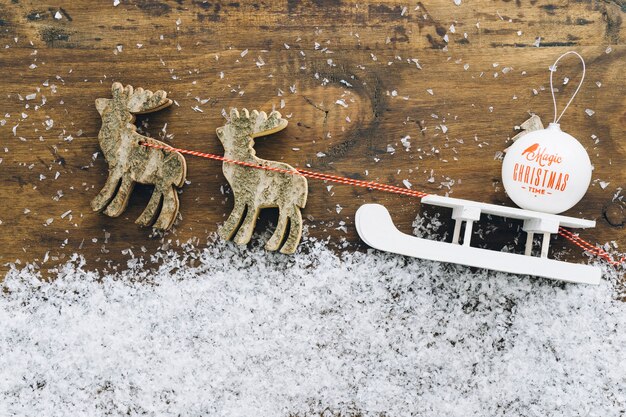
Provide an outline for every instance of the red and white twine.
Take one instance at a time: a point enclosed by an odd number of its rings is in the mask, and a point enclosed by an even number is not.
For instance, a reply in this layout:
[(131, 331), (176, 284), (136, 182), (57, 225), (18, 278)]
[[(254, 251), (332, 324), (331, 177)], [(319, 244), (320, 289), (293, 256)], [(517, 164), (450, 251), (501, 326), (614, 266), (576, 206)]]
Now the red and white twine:
[[(421, 199), (429, 194), (418, 191), (380, 183), (372, 181), (366, 181), (294, 168), (294, 170), (279, 168), (251, 163), (243, 161), (235, 160), (214, 154), (182, 149), (169, 146), (146, 142), (141, 142), (141, 145), (152, 148), (175, 152), (218, 161), (234, 164), (251, 168), (277, 172), (292, 175), (299, 175), (310, 178), (326, 181), (372, 189), (418, 198)], [(605, 260), (611, 265), (615, 267), (620, 266), (626, 262), (626, 256), (619, 259), (615, 260), (603, 249), (588, 242), (577, 235), (561, 227), (560, 226), (558, 234), (590, 254), (597, 256)]]

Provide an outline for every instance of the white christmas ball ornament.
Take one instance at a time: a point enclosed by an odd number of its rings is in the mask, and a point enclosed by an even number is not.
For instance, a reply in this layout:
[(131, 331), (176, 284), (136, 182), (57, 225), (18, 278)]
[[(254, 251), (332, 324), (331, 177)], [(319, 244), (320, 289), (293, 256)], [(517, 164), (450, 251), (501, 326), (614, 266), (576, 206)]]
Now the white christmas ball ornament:
[(507, 150), (502, 167), (502, 176), (504, 188), (511, 199), (519, 206), (525, 209), (556, 214), (568, 210), (581, 200), (589, 187), (592, 171), (592, 167), (588, 154), (580, 143), (572, 136), (562, 131), (558, 123), (550, 123), (548, 128), (531, 132), (521, 137)]

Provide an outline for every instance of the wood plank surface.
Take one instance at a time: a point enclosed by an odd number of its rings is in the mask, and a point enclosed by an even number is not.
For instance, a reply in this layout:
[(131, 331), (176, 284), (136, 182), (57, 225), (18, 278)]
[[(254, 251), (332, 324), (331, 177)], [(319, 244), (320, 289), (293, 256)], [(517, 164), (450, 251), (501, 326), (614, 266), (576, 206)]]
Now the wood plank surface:
[[(137, 186), (127, 211), (116, 220), (91, 211), (89, 203), (103, 185), (108, 171), (97, 142), (100, 120), (93, 101), (109, 95), (113, 81), (153, 90), (164, 89), (176, 103), (168, 109), (138, 118), (141, 131), (177, 147), (222, 154), (214, 129), (223, 125), (222, 111), (232, 107), (265, 110), (278, 109), (290, 122), (286, 130), (256, 142), (258, 156), (317, 171), (403, 186), (404, 179), (416, 190), (512, 206), (501, 183), (499, 154), (532, 111), (548, 123), (553, 116), (547, 69), (562, 52), (575, 49), (586, 58), (588, 71), (583, 89), (561, 121), (563, 129), (578, 138), (589, 152), (594, 168), (592, 184), (584, 200), (565, 214), (597, 220), (597, 227), (582, 234), (591, 241), (626, 246), (624, 190), (626, 183), (624, 126), (626, 122), (626, 52), (623, 23), (626, 12), (624, 1), (570, 0), (464, 0), (457, 6), (453, 0), (356, 2), (347, 0), (229, 1), (175, 0), (100, 1), (76, 0), (64, 2), (4, 0), (0, 4), (0, 198), (0, 273), (11, 263), (37, 262), (48, 268), (79, 252), (95, 267), (122, 265), (131, 256), (149, 255), (162, 245), (175, 247), (189, 240), (202, 245), (229, 213), (233, 202), (219, 163), (187, 156), (188, 180), (180, 196), (182, 217), (171, 232), (157, 236), (133, 223), (147, 203), (151, 189)], [(353, 226), (353, 215), (360, 204), (377, 201), (389, 207), (400, 229), (410, 233), (415, 216), (439, 217), (441, 234), (452, 229), (446, 213), (420, 207), (419, 201), (410, 198), (310, 180), (308, 204), (303, 212), (308, 235), (362, 248)], [(481, 239), (497, 250), (508, 243), (521, 250), (519, 223), (496, 220), (481, 225)], [(558, 99), (561, 106), (572, 93), (581, 75), (579, 62), (567, 58), (557, 72)], [(570, 259), (585, 260), (578, 249), (559, 239), (553, 246), (557, 250), (568, 248)], [(268, 212), (257, 227), (260, 231), (276, 218), (276, 212)]]

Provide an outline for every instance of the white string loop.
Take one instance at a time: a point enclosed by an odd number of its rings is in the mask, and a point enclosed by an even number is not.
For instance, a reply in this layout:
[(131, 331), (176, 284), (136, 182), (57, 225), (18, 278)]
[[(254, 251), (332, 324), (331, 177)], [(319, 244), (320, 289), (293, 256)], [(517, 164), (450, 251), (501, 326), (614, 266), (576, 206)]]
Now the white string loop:
[[(560, 56), (554, 63), (550, 68), (550, 87), (553, 101), (554, 105), (554, 123), (558, 123), (561, 118), (579, 91), (581, 87), (585, 77), (586, 71), (586, 67), (584, 59), (581, 55), (574, 51), (568, 51)], [(583, 70), (581, 79), (574, 93), (566, 105), (561, 113), (557, 119), (557, 104), (553, 86), (553, 74), (557, 69), (557, 64), (561, 59), (570, 54), (574, 54), (579, 58), (582, 63), (582, 68)]]

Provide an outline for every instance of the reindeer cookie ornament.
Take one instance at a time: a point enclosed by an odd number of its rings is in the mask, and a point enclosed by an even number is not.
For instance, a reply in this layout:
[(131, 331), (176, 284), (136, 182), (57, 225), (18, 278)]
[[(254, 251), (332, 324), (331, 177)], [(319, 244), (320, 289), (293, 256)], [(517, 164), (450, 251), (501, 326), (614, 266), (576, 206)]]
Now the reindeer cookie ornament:
[(254, 138), (266, 136), (284, 129), (288, 123), (276, 110), (267, 115), (265, 112), (231, 109), (230, 118), (225, 125), (216, 129), (217, 135), (225, 150), (224, 158), (267, 168), (262, 170), (224, 162), (223, 172), (234, 193), (234, 207), (229, 217), (218, 232), (221, 237), (228, 240), (235, 234), (234, 241), (238, 244), (246, 244), (250, 241), (260, 210), (264, 208), (279, 207), (279, 217), (276, 229), (264, 248), (273, 251), (278, 250), (289, 227), (288, 236), (279, 252), (289, 254), (295, 252), (300, 241), (302, 230), (302, 218), (300, 209), (305, 207), (308, 192), (307, 179), (299, 175), (292, 175), (271, 170), (298, 172), (288, 164), (272, 161), (268, 161), (256, 157), (254, 149)]
[[(507, 151), (502, 166), (502, 176), (504, 188), (509, 196), (516, 204), (524, 209), (556, 214), (568, 210), (581, 200), (587, 190), (591, 180), (592, 166), (587, 153), (581, 144), (572, 136), (562, 131), (558, 122), (580, 89), (585, 76), (585, 64), (583, 59), (578, 53), (571, 51), (560, 56), (551, 68), (550, 83), (554, 105), (554, 121), (544, 130), (541, 122), (529, 124), (530, 120), (539, 119), (535, 115), (525, 124), (542, 127), (522, 135)], [(557, 109), (553, 86), (553, 74), (560, 59), (569, 54), (573, 54), (579, 57), (583, 65), (583, 72), (580, 83), (561, 114), (557, 118)]]
[(140, 88), (135, 89), (130, 85), (125, 86), (117, 82), (112, 85), (112, 99), (102, 98), (96, 99), (96, 107), (102, 118), (102, 126), (98, 136), (100, 147), (109, 166), (109, 174), (104, 186), (98, 195), (92, 200), (91, 205), (94, 211), (103, 211), (108, 216), (117, 217), (125, 210), (135, 183), (155, 185), (149, 203), (136, 221), (140, 225), (147, 226), (153, 223), (155, 229), (169, 229), (173, 224), (179, 211), (179, 201), (175, 187), (183, 187), (186, 175), (186, 163), (182, 154), (168, 149), (156, 149), (141, 145), (145, 143), (166, 147), (165, 143), (136, 133), (135, 114), (155, 112), (171, 105), (172, 101), (166, 97), (166, 93), (161, 90), (154, 92)]

